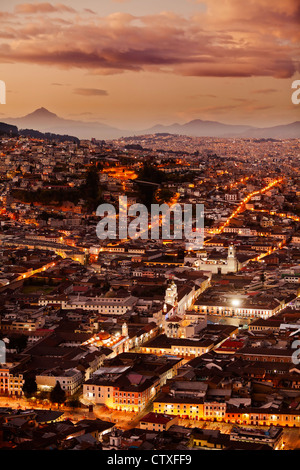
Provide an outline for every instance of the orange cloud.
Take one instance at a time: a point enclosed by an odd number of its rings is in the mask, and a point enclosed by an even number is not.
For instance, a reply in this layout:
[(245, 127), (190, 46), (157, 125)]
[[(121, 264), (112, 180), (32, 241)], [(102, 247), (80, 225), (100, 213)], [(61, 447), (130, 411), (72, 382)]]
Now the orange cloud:
[(75, 94), (77, 94), (85, 96), (107, 96), (108, 94), (109, 93), (105, 90), (92, 88), (76, 88), (74, 91)]
[[(266, 76), (280, 78), (289, 78), (299, 71), (299, 43), (294, 40), (300, 37), (297, 23), (300, 9), (293, 0), (275, 0), (271, 3), (267, 0), (249, 0), (245, 2), (238, 0), (229, 0), (222, 2), (215, 0), (207, 0), (207, 10), (189, 18), (170, 12), (152, 15), (136, 16), (126, 13), (116, 13), (103, 17), (94, 14), (91, 18), (72, 14), (76, 11), (62, 4), (42, 3), (37, 4), (27, 3), (17, 5), (15, 18), (3, 16), (0, 46), (0, 62), (15, 62), (54, 66), (67, 69), (74, 68), (84, 69), (100, 74), (111, 74), (129, 71), (158, 71), (186, 76), (219, 77), (237, 77)], [(64, 12), (71, 17), (64, 16), (64, 20), (51, 16), (56, 12)], [(36, 13), (43, 13), (42, 17)]]
[(62, 4), (58, 4), (54, 5), (50, 3), (40, 3), (36, 4), (30, 3), (25, 3), (17, 5), (16, 4), (15, 11), (18, 14), (24, 14), (51, 13), (60, 12), (75, 13), (74, 9)]

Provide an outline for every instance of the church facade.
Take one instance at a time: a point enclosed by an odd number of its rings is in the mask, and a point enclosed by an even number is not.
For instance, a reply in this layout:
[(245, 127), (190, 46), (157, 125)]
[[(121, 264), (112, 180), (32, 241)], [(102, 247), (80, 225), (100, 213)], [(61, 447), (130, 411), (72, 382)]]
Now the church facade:
[(201, 257), (193, 262), (193, 267), (201, 271), (211, 272), (213, 274), (225, 274), (238, 272), (241, 269), (242, 265), (238, 260), (236, 256), (236, 251), (233, 245), (230, 245), (228, 248), (227, 258), (222, 259), (222, 258), (216, 260), (203, 257)]

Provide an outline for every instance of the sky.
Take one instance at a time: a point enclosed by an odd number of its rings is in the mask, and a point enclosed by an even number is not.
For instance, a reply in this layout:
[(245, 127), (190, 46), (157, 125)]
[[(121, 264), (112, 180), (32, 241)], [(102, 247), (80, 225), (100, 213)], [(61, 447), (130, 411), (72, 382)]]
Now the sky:
[(0, 120), (5, 122), (5, 117), (21, 117), (42, 106), (64, 118), (89, 121), (98, 121), (124, 129), (132, 128), (141, 129), (157, 124), (184, 123), (194, 119), (214, 120), (231, 124), (248, 124), (262, 127), (293, 122), (300, 119), (300, 107), (291, 102), (292, 82), (300, 78), (300, 0), (63, 0), (59, 2), (0, 0), (0, 79), (6, 83), (6, 104), (0, 104)]

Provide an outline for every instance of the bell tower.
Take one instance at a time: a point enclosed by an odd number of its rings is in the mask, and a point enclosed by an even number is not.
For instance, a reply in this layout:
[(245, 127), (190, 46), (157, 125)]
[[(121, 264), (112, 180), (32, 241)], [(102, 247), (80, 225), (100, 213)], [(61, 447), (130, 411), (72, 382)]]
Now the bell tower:
[(125, 321), (122, 325), (122, 336), (126, 337), (127, 335), (128, 337), (128, 327), (126, 322)]
[(238, 270), (238, 261), (236, 257), (236, 251), (234, 246), (233, 245), (229, 245), (228, 249), (227, 264), (228, 268), (228, 272), (237, 272)]
[(165, 303), (173, 306), (174, 307), (177, 301), (178, 294), (177, 291), (177, 287), (174, 281), (173, 281), (170, 286), (166, 289), (165, 298)]
[(229, 245), (228, 250), (228, 258), (235, 258), (236, 256), (236, 251), (234, 246), (233, 245)]

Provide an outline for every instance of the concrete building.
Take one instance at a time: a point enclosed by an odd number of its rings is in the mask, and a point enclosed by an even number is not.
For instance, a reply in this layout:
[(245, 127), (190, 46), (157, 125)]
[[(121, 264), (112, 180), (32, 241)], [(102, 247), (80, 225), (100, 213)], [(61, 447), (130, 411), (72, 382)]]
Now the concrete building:
[(82, 382), (83, 377), (81, 372), (75, 368), (65, 370), (58, 368), (53, 368), (55, 369), (48, 370), (36, 376), (36, 382), (39, 390), (46, 391), (51, 391), (55, 386), (58, 381), (61, 387), (65, 392), (67, 396), (73, 395), (79, 388)]
[(236, 256), (236, 251), (233, 245), (229, 245), (228, 251), (227, 258), (213, 259), (202, 257), (194, 261), (193, 266), (201, 271), (205, 271), (210, 272), (214, 274), (221, 274), (234, 273), (239, 271), (242, 266), (239, 262)]

